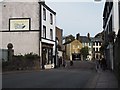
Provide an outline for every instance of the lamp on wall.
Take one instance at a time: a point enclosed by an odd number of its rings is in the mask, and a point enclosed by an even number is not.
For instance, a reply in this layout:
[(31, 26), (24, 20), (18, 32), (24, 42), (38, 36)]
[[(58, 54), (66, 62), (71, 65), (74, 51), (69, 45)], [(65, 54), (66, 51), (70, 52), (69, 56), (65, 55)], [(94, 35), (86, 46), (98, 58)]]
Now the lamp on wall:
[(93, 0), (96, 2), (103, 1), (101, 0)]

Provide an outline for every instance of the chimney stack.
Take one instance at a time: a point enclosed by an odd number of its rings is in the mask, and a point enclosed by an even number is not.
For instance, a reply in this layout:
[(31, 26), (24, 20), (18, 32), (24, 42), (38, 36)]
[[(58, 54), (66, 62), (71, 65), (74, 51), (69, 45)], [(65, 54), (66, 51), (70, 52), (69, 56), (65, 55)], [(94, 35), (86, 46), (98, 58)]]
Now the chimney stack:
[(87, 37), (90, 38), (90, 33), (89, 34), (88, 32)]
[(45, 0), (38, 0), (41, 2), (45, 4)]
[(80, 40), (80, 34), (78, 34), (80, 33), (76, 34), (76, 39), (79, 40)]

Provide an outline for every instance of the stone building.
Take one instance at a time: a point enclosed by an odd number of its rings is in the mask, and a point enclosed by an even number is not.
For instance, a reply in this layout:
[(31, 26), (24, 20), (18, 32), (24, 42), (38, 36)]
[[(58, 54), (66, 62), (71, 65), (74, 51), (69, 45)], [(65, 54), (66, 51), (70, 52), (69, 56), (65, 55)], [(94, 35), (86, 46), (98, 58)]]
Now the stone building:
[(84, 47), (88, 47), (89, 49), (88, 53), (89, 51), (89, 55), (87, 56), (87, 60), (92, 60), (92, 40), (91, 42), (92, 38), (92, 36), (91, 38), (89, 33), (88, 32), (87, 36), (81, 36), (79, 33), (76, 35), (76, 39), (80, 41), (82, 44), (83, 49)]
[(73, 40), (69, 42), (64, 43), (65, 46), (66, 44), (66, 56), (68, 60), (81, 60), (81, 56), (80, 51), (82, 47), (82, 43), (78, 40), (77, 39)]

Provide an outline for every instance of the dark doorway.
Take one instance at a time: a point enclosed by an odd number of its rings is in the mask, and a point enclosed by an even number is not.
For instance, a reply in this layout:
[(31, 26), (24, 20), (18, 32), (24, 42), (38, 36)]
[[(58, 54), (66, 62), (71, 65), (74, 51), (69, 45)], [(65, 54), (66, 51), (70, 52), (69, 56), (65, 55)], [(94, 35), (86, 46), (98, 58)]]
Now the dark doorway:
[(73, 53), (72, 56), (72, 60), (81, 60), (80, 55), (81, 57), (80, 53)]
[(44, 43), (42, 43), (42, 66), (44, 70), (46, 64), (47, 65), (54, 63), (53, 62), (53, 45)]

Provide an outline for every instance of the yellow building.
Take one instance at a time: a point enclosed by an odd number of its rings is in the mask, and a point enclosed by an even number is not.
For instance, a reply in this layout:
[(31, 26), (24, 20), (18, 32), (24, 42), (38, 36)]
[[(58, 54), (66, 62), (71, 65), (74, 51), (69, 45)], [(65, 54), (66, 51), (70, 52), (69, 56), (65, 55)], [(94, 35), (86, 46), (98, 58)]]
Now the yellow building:
[(82, 47), (82, 43), (76, 39), (66, 44), (66, 53), (67, 59), (72, 60), (78, 60), (76, 59), (80, 60), (81, 58), (80, 51)]

